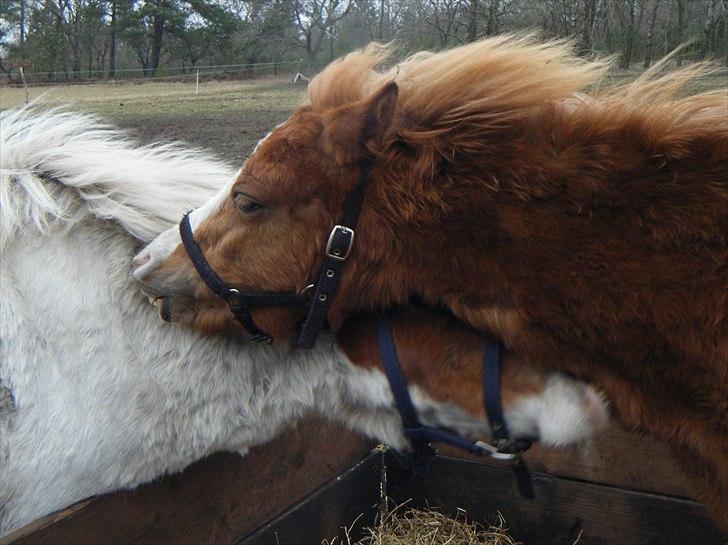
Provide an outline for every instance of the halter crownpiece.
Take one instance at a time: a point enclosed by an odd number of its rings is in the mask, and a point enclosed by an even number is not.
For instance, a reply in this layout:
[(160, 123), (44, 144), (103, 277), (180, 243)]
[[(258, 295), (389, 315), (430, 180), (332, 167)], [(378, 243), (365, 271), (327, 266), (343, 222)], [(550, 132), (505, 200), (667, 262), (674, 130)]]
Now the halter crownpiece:
[[(281, 307), (308, 307), (308, 312), (299, 332), (297, 346), (312, 349), (320, 332), (326, 326), (327, 312), (331, 300), (335, 297), (344, 263), (349, 256), (353, 247), (356, 223), (360, 214), (373, 163), (368, 157), (359, 163), (360, 171), (358, 182), (345, 198), (340, 219), (330, 232), (326, 246), (325, 254), (317, 282), (309, 286), (300, 293), (292, 292), (255, 292), (239, 290), (231, 287), (223, 281), (206, 260), (202, 251), (195, 240), (189, 217), (190, 212), (184, 215), (179, 225), (179, 229), (184, 248), (198, 274), (208, 287), (220, 298), (225, 301), (236, 319), (249, 335), (248, 340), (259, 342), (272, 342), (271, 336), (256, 325), (251, 313), (251, 309)], [(313, 296), (309, 302), (304, 294), (313, 289)]]

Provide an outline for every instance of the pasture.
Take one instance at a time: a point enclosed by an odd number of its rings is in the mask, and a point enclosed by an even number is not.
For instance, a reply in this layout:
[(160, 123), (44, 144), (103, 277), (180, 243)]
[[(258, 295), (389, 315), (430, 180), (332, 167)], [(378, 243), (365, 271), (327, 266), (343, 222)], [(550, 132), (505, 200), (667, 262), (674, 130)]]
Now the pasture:
[[(205, 81), (200, 83), (199, 94), (195, 94), (195, 82), (129, 82), (31, 87), (30, 100), (40, 98), (43, 104), (52, 105), (68, 104), (81, 111), (98, 114), (121, 126), (136, 131), (143, 140), (177, 139), (212, 150), (226, 160), (237, 164), (266, 133), (287, 117), (305, 96), (305, 86), (290, 83), (290, 77), (276, 79), (248, 80)], [(728, 71), (722, 70), (700, 78), (690, 87), (691, 92), (728, 87)], [(19, 87), (0, 87), (0, 110), (23, 105), (25, 92)], [(636, 73), (615, 73), (605, 81), (606, 85), (618, 84), (636, 77)]]
[[(238, 162), (270, 130), (286, 118), (305, 95), (305, 86), (290, 83), (290, 79), (270, 79), (253, 81), (201, 81), (199, 94), (195, 94), (195, 82), (179, 82), (107, 83), (31, 88), (31, 100), (39, 97), (43, 104), (52, 105), (70, 104), (76, 110), (98, 114), (124, 127), (136, 130), (143, 140), (170, 139), (183, 140), (193, 145), (209, 148), (227, 160)], [(22, 105), (24, 101), (24, 92), (22, 88), (1, 87), (0, 92), (0, 110)]]

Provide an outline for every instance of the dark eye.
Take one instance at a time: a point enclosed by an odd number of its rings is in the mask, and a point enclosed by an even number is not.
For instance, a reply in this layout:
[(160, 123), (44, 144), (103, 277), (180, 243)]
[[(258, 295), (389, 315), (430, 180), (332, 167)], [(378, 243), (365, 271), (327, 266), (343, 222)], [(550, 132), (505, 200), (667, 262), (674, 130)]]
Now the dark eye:
[(238, 193), (233, 196), (233, 201), (237, 209), (243, 213), (250, 214), (262, 210), (264, 206), (243, 193)]

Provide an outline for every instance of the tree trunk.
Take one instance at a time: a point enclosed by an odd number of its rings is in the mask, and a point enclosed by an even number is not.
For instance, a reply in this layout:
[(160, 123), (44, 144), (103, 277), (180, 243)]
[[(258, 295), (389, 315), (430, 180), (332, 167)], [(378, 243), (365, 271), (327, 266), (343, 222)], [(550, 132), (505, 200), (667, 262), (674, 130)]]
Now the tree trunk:
[(478, 22), (479, 0), (469, 0), (469, 16), (468, 35), (467, 42), (473, 42), (477, 40), (478, 34)]
[(607, 53), (611, 53), (613, 50), (612, 36), (609, 25), (610, 19), (608, 10), (611, 5), (607, 7), (606, 1), (604, 5), (605, 7), (604, 11), (603, 24), (603, 29), (605, 40), (605, 49)]
[[(54, 80), (54, 70), (56, 67), (60, 45), (62, 40), (61, 25), (63, 18), (63, 14), (59, 6), (59, 13), (53, 13), (56, 18), (54, 29), (54, 33), (56, 40), (56, 42), (50, 50), (49, 61), (48, 80)], [(68, 79), (67, 68), (65, 60), (66, 56), (64, 54), (62, 66), (67, 79)]]
[(585, 9), (584, 16), (584, 20), (581, 38), (579, 48), (581, 54), (586, 55), (592, 52), (593, 46), (593, 29), (596, 16), (596, 0), (585, 0), (584, 9)]
[(333, 25), (329, 30), (329, 62), (332, 62), (334, 59), (334, 30)]
[(313, 45), (312, 32), (310, 28), (306, 33), (306, 45), (307, 59), (309, 72), (313, 70), (315, 63), (315, 56), (316, 54), (313, 49)]
[(19, 38), (21, 47), (24, 45), (26, 36), (26, 0), (21, 0), (20, 7), (20, 34)]
[(724, 64), (728, 67), (728, 6), (724, 0), (722, 0), (723, 6), (723, 30), (724, 38), (723, 36), (724, 46)]
[(619, 68), (624, 69), (628, 69), (631, 63), (633, 51), (634, 37), (635, 9), (635, 0), (627, 0), (629, 12), (629, 21), (626, 33), (625, 43), (622, 55), (620, 59)]
[(73, 40), (72, 49), (72, 58), (73, 66), (72, 64), (73, 79), (76, 80), (80, 78), (81, 64), (80, 39), (78, 35), (78, 28), (76, 34)]
[[(683, 41), (684, 29), (684, 0), (676, 0), (678, 16), (677, 21), (677, 33), (675, 47), (681, 45)], [(676, 60), (678, 66), (682, 64), (681, 53)]]
[(646, 0), (636, 0), (639, 4), (639, 13), (637, 19), (636, 28), (636, 32), (639, 36), (641, 34), (644, 12), (645, 4)]
[(156, 72), (159, 66), (160, 57), (161, 55), (162, 43), (164, 35), (165, 19), (162, 14), (155, 14), (153, 19), (152, 54), (150, 65), (150, 71), (152, 74)]
[(705, 59), (710, 48), (711, 48), (714, 31), (717, 21), (715, 14), (715, 6), (716, 0), (708, 0), (708, 12), (706, 22), (703, 31), (702, 41), (699, 55), (699, 59), (701, 60)]
[(499, 29), (499, 16), (500, 0), (490, 0), (487, 19), (486, 24), (486, 33), (488, 36), (492, 36), (498, 33)]
[(643, 68), (648, 68), (652, 64), (653, 60), (654, 31), (660, 0), (654, 0), (654, 3), (652, 11), (648, 30), (645, 56), (643, 64)]
[(116, 44), (116, 20), (117, 0), (111, 0), (111, 10), (110, 33), (109, 69), (108, 78), (112, 80), (115, 76)]

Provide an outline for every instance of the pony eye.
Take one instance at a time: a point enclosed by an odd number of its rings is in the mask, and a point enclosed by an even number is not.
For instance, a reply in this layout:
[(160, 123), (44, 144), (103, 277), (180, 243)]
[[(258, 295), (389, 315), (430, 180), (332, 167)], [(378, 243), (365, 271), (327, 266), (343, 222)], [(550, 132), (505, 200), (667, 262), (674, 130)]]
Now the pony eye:
[(235, 205), (238, 210), (246, 214), (250, 214), (259, 210), (263, 210), (264, 206), (246, 195), (241, 193), (237, 193), (233, 199)]

